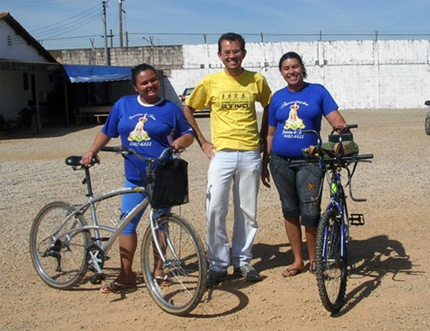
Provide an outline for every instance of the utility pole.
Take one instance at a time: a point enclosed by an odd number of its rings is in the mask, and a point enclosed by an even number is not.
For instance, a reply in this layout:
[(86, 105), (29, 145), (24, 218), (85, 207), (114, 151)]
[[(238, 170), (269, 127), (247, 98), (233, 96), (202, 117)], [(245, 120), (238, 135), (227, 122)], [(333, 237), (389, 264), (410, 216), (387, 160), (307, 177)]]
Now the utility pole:
[(120, 46), (122, 49), (123, 45), (123, 16), (123, 12), (125, 13), (122, 8), (122, 4), (124, 0), (119, 0), (119, 28)]
[(103, 10), (103, 14), (104, 32), (104, 37), (105, 59), (105, 63), (108, 67), (110, 61), (109, 60), (108, 48), (107, 35), (107, 21), (106, 8), (107, 2), (105, 1), (102, 2)]

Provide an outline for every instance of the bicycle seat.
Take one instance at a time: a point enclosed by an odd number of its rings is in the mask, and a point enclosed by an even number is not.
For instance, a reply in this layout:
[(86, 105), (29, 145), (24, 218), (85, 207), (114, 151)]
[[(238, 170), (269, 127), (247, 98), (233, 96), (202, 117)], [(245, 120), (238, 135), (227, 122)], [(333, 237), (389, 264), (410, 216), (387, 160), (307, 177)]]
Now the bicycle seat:
[[(73, 166), (83, 166), (82, 161), (82, 157), (80, 156), (68, 156), (65, 161), (66, 165)], [(90, 166), (94, 165), (94, 164), (98, 163), (98, 159), (95, 157), (93, 157), (91, 161)]]

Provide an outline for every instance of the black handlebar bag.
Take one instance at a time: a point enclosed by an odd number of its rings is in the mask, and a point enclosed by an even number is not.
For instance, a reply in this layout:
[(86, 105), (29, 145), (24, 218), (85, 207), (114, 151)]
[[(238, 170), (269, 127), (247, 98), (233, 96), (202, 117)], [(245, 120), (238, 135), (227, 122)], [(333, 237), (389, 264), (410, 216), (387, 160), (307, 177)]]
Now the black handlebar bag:
[(159, 163), (154, 172), (154, 175), (147, 178), (146, 191), (152, 208), (157, 209), (170, 207), (184, 204), (189, 201), (188, 192), (188, 162), (182, 159), (176, 158), (178, 159), (170, 159)]

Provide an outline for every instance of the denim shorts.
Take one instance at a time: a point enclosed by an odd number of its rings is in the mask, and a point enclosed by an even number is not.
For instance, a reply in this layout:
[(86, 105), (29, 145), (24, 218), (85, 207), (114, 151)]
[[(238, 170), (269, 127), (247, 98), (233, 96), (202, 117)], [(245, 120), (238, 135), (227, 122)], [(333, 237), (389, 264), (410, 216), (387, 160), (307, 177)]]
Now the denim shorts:
[(318, 193), (322, 190), (323, 180), (323, 171), (316, 165), (312, 164), (308, 164), (296, 166), (290, 166), (290, 161), (281, 157), (273, 154), (270, 159), (270, 169), (273, 180), (277, 188), (281, 202), (283, 215), (285, 219), (295, 219), (300, 217), (302, 225), (310, 227), (317, 227), (321, 211), (321, 195)]

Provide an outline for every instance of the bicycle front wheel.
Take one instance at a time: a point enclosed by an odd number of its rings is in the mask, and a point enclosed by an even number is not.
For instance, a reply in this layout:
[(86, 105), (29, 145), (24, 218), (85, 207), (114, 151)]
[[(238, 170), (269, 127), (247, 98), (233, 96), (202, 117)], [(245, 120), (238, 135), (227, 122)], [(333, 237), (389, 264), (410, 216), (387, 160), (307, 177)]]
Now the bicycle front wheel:
[(316, 242), (316, 274), (319, 293), (322, 303), (327, 310), (333, 313), (337, 312), (343, 307), (346, 289), (347, 275), (346, 244), (345, 249), (344, 256), (341, 256), (341, 236), (340, 217), (339, 213), (333, 210), (329, 210), (324, 213), (319, 223)]
[[(156, 239), (152, 236), (151, 225), (147, 228), (142, 242), (141, 259), (143, 275), (149, 293), (154, 300), (164, 311), (176, 315), (185, 315), (192, 311), (201, 300), (206, 284), (206, 273), (207, 267), (204, 249), (200, 239), (194, 227), (179, 216), (174, 214), (167, 214), (157, 219)], [(164, 259), (160, 255), (156, 246), (155, 239), (158, 243)]]
[[(86, 224), (85, 220), (82, 215), (78, 215), (65, 221), (66, 217), (75, 209), (72, 205), (61, 201), (57, 201), (49, 204), (42, 208), (33, 222), (30, 235), (30, 249), (31, 259), (38, 274), (45, 283), (50, 286), (57, 289), (69, 289), (77, 285), (81, 280), (85, 274), (87, 269), (86, 247), (89, 240), (89, 234), (83, 231), (69, 232), (72, 230), (80, 227)], [(54, 239), (54, 236), (68, 231), (68, 233)]]

